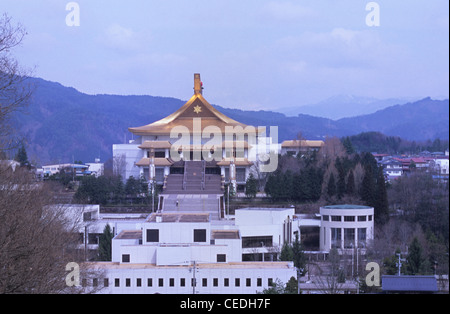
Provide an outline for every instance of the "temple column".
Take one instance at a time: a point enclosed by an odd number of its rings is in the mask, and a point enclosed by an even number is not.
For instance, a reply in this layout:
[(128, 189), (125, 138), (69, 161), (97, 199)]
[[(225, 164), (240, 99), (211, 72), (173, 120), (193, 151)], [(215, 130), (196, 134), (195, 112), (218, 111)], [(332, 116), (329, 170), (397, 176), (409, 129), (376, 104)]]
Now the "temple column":
[(230, 162), (230, 183), (235, 191), (237, 191), (236, 173), (236, 170), (235, 161), (234, 157), (231, 157)]

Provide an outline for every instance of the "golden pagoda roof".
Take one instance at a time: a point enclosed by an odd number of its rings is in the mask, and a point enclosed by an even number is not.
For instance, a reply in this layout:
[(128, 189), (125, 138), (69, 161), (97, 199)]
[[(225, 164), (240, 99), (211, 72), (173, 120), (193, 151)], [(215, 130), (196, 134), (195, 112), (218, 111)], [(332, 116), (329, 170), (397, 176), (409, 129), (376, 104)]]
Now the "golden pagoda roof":
[[(171, 166), (174, 162), (167, 158), (154, 158), (154, 165), (157, 166)], [(142, 158), (138, 163), (137, 161), (136, 166), (149, 166), (151, 161), (150, 158)]]
[[(251, 162), (246, 158), (234, 158), (234, 164), (237, 166), (250, 166), (254, 164)], [(229, 166), (231, 163), (231, 158), (224, 158), (219, 162), (216, 164), (219, 166)]]
[[(170, 135), (172, 129), (177, 126), (184, 126), (188, 128), (190, 134), (194, 134), (194, 118), (201, 118), (201, 128), (197, 131), (202, 132), (205, 127), (210, 126), (218, 127), (223, 134), (225, 134), (225, 127), (242, 127), (244, 129), (249, 126), (230, 118), (220, 112), (216, 109), (204, 98), (200, 92), (196, 92), (186, 103), (175, 112), (164, 118), (148, 125), (137, 127), (130, 127), (129, 131), (134, 134), (139, 136), (148, 135)], [(251, 127), (243, 132), (250, 133), (257, 133), (258, 129)], [(239, 129), (232, 130), (236, 133), (240, 133)]]
[(139, 148), (144, 149), (170, 149), (172, 144), (168, 141), (146, 141), (141, 145), (140, 144)]

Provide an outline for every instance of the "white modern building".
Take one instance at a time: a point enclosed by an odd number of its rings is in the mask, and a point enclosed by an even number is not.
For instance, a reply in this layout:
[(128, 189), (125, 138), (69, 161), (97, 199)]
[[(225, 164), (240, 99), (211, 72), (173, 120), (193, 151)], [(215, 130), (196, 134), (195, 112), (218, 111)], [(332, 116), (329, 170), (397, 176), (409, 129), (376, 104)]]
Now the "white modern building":
[[(296, 271), (292, 262), (279, 262), (277, 256), (282, 245), (292, 239), (292, 228), (288, 226), (294, 214), (293, 209), (236, 209), (236, 215), (227, 219), (214, 220), (209, 212), (198, 212), (170, 211), (149, 214), (146, 219), (124, 220), (119, 223), (115, 220), (114, 230), (117, 234), (112, 241), (112, 262), (89, 263), (91, 269), (100, 268), (104, 278), (96, 278), (96, 284), (103, 285), (101, 293), (215, 293), (224, 294), (228, 293), (253, 294), (271, 286), (276, 281), (287, 282), (292, 277), (296, 278)], [(93, 229), (92, 220), (89, 229), (98, 231), (106, 224), (100, 216), (96, 223), (98, 227)], [(107, 218), (112, 222), (112, 215)]]
[(345, 250), (352, 250), (356, 248), (365, 249), (369, 241), (373, 240), (374, 234), (374, 207), (354, 205), (333, 205), (331, 206), (325, 206), (320, 208), (321, 224), (320, 247), (321, 251), (328, 251), (333, 248), (337, 249), (341, 252), (345, 252)]
[(296, 215), (293, 208), (247, 208), (237, 209), (234, 215), (221, 219), (207, 211), (163, 211), (146, 215), (100, 214), (95, 206), (83, 207), (83, 219), (87, 228), (80, 228), (80, 232), (89, 232), (82, 237), (90, 243), (80, 244), (80, 248), (87, 247), (95, 250), (95, 237), (101, 233), (105, 225), (109, 224), (114, 231), (115, 236), (112, 242), (112, 261), (89, 263), (91, 269), (101, 269), (102, 278), (95, 278), (96, 285), (102, 286), (101, 293), (212, 293), (225, 294), (229, 293), (252, 294), (270, 287), (273, 282), (278, 281), (285, 283), (292, 277), (296, 278), (296, 271), (292, 262), (279, 262), (278, 258), (283, 244), (293, 242), (296, 233), (301, 234), (304, 227), (315, 228), (320, 231), (320, 253), (327, 253), (332, 248), (337, 248), (341, 255), (354, 248), (361, 248), (360, 253), (364, 255), (367, 243), (373, 239), (373, 207), (350, 205), (323, 206), (314, 218)]

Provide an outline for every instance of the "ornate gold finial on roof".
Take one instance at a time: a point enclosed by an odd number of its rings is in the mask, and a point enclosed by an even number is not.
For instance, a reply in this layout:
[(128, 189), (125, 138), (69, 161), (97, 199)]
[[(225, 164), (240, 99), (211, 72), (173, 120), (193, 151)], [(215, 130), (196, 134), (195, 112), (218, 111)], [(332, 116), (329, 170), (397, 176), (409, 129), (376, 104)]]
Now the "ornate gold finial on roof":
[(195, 73), (194, 76), (194, 92), (197, 96), (197, 94), (202, 94), (203, 87), (202, 84), (199, 73)]

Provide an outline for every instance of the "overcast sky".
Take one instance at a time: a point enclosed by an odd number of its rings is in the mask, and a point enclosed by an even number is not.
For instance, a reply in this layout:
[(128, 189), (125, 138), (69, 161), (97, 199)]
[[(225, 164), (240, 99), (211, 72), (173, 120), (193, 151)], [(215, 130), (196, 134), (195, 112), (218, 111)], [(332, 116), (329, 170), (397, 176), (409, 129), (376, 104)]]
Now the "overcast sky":
[(77, 0), (80, 10), (80, 26), (67, 26), (66, 21), (68, 0), (0, 0), (0, 11), (7, 12), (15, 22), (23, 25), (29, 33), (22, 45), (14, 53), (22, 65), (34, 69), (34, 76), (61, 83), (89, 94), (132, 94), (175, 97), (186, 100), (193, 94), (193, 73), (200, 73), (205, 87), (204, 96), (210, 103), (232, 108), (275, 110), (279, 108), (315, 103), (335, 95), (347, 94), (380, 98), (401, 97), (416, 97), (449, 98), (449, 2), (445, 0), (378, 0), (380, 26), (367, 26), (366, 15), (376, 12), (366, 11), (367, 0), (300, 0), (294, 1), (238, 0)]

